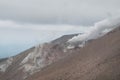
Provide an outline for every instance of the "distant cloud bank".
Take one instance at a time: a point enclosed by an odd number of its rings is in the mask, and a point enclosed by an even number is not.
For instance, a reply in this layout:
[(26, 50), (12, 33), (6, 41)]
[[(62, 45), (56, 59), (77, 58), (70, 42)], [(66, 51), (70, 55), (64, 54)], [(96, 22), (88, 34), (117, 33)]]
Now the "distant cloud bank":
[(0, 54), (1, 52), (0, 56), (2, 57), (11, 56), (17, 54), (22, 51), (31, 47), (37, 44), (44, 43), (44, 42), (48, 42), (61, 36), (66, 34), (83, 33), (87, 30), (88, 30), (89, 27), (82, 26), (66, 25), (49, 25), (35, 24), (31, 24), (23, 23), (25, 24), (14, 22), (16, 21), (8, 20), (0, 20)]

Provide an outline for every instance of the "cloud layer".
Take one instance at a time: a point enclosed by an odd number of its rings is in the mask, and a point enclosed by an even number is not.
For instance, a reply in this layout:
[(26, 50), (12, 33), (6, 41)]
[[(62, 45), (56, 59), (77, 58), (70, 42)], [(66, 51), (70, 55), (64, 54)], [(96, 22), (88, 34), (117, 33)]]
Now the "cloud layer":
[(0, 19), (8, 20), (12, 20), (24, 23), (26, 22), (31, 23), (51, 24), (75, 24), (90, 25), (97, 21), (105, 18), (109, 16), (115, 15), (119, 15), (120, 13), (120, 4), (119, 6), (120, 1), (118, 0), (0, 0)]

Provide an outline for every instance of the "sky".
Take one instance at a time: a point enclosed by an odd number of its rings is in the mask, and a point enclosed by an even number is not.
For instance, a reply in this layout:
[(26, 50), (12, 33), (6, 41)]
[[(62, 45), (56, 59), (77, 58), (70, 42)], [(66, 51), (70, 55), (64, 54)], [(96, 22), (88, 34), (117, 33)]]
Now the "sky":
[(48, 42), (61, 36), (67, 34), (71, 34), (84, 32), (88, 31), (90, 27), (88, 26), (92, 26), (97, 22), (107, 18), (115, 16), (119, 16), (120, 12), (120, 4), (119, 6), (120, 0), (0, 0), (0, 57), (5, 57), (12, 56), (21, 52), (39, 43), (41, 43)]

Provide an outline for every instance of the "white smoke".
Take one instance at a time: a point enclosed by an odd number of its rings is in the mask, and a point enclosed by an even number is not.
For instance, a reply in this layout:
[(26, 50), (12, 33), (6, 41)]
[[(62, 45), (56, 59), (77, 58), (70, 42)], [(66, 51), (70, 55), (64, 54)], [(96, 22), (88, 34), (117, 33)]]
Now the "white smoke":
[(69, 43), (82, 42), (89, 41), (87, 40), (95, 39), (104, 35), (115, 28), (119, 26), (120, 26), (120, 17), (116, 17), (118, 18), (112, 18), (106, 19), (102, 21), (95, 23), (95, 25), (94, 26), (90, 28), (91, 29), (84, 34), (82, 36), (81, 34), (72, 38), (73, 39), (68, 40)]

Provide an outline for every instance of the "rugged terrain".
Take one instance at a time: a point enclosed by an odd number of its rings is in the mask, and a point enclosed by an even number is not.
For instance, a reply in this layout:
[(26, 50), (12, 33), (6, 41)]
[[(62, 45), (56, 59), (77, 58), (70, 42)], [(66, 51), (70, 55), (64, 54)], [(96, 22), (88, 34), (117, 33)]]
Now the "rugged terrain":
[(74, 34), (72, 35), (65, 35), (49, 43), (46, 43), (38, 45), (17, 55), (9, 58), (3, 59), (0, 60), (0, 79), (5, 80), (23, 80), (29, 76), (30, 76), (35, 73), (39, 71), (41, 71), (41, 69), (61, 59), (67, 56), (73, 52), (71, 50), (67, 50), (67, 48), (64, 48), (67, 46), (66, 41), (70, 39), (74, 36), (76, 36), (79, 34)]
[(120, 28), (117, 28), (106, 35), (102, 37), (92, 41), (85, 46), (84, 48), (79, 49), (75, 49), (71, 50), (73, 51), (71, 55), (70, 56), (59, 61), (43, 69), (42, 71), (38, 72), (31, 76), (27, 79), (25, 80), (120, 80)]

